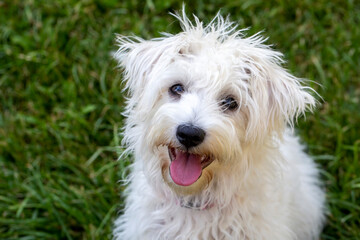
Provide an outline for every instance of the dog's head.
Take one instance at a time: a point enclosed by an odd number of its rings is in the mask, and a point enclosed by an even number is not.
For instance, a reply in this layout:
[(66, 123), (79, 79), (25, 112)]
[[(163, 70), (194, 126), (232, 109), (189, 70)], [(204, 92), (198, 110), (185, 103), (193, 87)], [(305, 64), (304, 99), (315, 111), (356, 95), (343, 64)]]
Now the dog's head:
[(262, 146), (269, 138), (276, 136), (280, 137), (287, 124), (292, 125), (294, 119), (315, 103), (314, 99), (308, 92), (306, 87), (301, 86), (301, 80), (293, 76), (281, 67), (282, 59), (280, 54), (263, 44), (264, 40), (258, 35), (245, 38), (242, 30), (236, 32), (234, 24), (218, 15), (209, 25), (205, 26), (196, 18), (194, 26), (184, 15), (178, 16), (184, 31), (176, 35), (168, 34), (161, 38), (149, 40), (119, 36), (117, 39), (120, 47), (115, 56), (123, 68), (129, 96), (126, 114), (125, 140), (130, 149), (134, 150), (136, 157), (142, 159), (145, 172), (151, 181), (164, 180), (177, 193), (183, 195), (199, 193), (217, 181), (221, 181), (234, 171), (242, 171), (250, 165), (246, 157), (247, 152)]

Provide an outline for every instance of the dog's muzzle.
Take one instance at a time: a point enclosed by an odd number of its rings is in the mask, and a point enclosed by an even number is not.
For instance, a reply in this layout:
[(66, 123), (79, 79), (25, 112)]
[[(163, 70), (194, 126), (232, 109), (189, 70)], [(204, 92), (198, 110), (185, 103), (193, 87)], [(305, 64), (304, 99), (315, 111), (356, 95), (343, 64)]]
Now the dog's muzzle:
[(204, 141), (206, 134), (204, 130), (191, 124), (182, 124), (177, 127), (176, 133), (176, 137), (181, 146), (179, 147), (167, 146), (169, 159), (162, 165), (162, 174), (166, 183), (176, 192), (181, 195), (186, 195), (193, 194), (202, 190), (210, 183), (213, 177), (213, 172), (206, 168), (214, 161), (214, 157), (211, 154), (195, 151), (195, 147), (199, 146)]

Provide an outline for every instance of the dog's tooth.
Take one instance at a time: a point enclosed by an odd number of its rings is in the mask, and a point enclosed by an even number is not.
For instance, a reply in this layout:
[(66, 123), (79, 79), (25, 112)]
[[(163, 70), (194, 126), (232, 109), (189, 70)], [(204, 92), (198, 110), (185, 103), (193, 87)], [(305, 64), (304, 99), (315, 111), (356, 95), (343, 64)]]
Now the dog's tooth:
[(171, 162), (172, 161), (176, 158), (177, 153), (175, 148), (168, 146), (168, 151)]
[(171, 162), (173, 158), (172, 150), (169, 146), (168, 148), (168, 152), (170, 160)]

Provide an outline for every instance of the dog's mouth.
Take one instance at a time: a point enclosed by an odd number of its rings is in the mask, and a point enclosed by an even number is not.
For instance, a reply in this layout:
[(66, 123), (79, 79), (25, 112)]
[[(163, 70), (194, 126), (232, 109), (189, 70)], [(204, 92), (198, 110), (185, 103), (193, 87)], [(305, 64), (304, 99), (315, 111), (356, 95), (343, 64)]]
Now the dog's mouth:
[(197, 181), (200, 177), (203, 169), (210, 165), (213, 161), (212, 157), (208, 155), (202, 155), (196, 154), (181, 150), (182, 149), (174, 148), (169, 146), (168, 148), (169, 156), (171, 161), (170, 166), (170, 175), (175, 184), (182, 186), (187, 186), (191, 185)]

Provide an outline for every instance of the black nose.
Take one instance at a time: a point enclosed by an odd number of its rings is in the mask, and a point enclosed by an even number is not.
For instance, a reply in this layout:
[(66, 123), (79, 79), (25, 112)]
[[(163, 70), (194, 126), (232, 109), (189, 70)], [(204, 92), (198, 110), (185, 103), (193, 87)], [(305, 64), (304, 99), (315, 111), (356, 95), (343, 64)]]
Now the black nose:
[(203, 142), (204, 139), (206, 134), (204, 130), (195, 126), (186, 124), (181, 124), (183, 125), (179, 125), (177, 129), (176, 136), (180, 143), (186, 147), (187, 148), (194, 147), (198, 145)]

